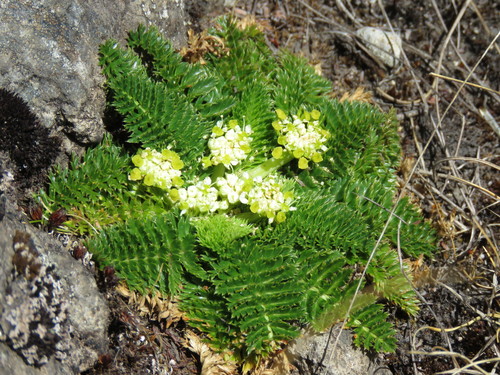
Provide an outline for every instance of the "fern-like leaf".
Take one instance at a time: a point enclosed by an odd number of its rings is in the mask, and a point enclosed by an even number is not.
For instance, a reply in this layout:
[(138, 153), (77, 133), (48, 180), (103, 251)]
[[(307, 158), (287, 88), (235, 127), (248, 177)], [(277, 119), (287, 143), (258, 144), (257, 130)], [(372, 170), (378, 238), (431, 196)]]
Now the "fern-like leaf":
[(301, 108), (305, 107), (309, 109), (317, 109), (324, 100), (324, 96), (331, 91), (331, 82), (316, 73), (313, 67), (309, 65), (305, 59), (298, 57), (283, 51), (280, 60), (281, 67), (276, 71), (275, 80), (275, 90), (274, 99), (277, 107), (288, 113), (297, 113)]
[(141, 144), (145, 147), (149, 147), (160, 150), (172, 146), (176, 149), (186, 162), (190, 162), (202, 154), (206, 146), (204, 136), (208, 134), (210, 126), (202, 121), (192, 104), (174, 94), (170, 93), (164, 84), (147, 79), (138, 80), (135, 76), (126, 76), (117, 81), (110, 82), (110, 86), (114, 93), (114, 100), (113, 105), (124, 118), (124, 126), (131, 134), (128, 142)]
[[(66, 169), (57, 168), (49, 174), (49, 187), (41, 191), (38, 198), (50, 212), (63, 208), (71, 215), (79, 232), (87, 232), (92, 229), (87, 225), (98, 227), (112, 224), (125, 220), (134, 213), (146, 216), (165, 207), (160, 200), (146, 200), (138, 192), (134, 192), (127, 177), (130, 169), (130, 159), (122, 149), (112, 143), (110, 138), (107, 134), (101, 144), (86, 151), (82, 158), (73, 157), (70, 167)], [(77, 221), (81, 217), (85, 221)]]
[(324, 126), (332, 135), (327, 144), (328, 150), (321, 165), (331, 173), (330, 179), (348, 176), (354, 176), (361, 178), (368, 175), (377, 176), (385, 180), (390, 175), (392, 176), (398, 165), (401, 157), (397, 128), (397, 123), (394, 112), (383, 113), (372, 106), (362, 102), (349, 102), (325, 101), (322, 110), (324, 117)]
[(338, 251), (330, 254), (323, 252), (314, 254), (302, 254), (301, 258), (309, 258), (307, 260), (301, 259), (301, 272), (300, 279), (303, 280), (305, 289), (303, 293), (302, 304), (302, 308), (305, 312), (305, 321), (313, 323), (328, 309), (340, 302), (349, 287), (352, 270), (347, 267), (346, 261)]
[(268, 47), (263, 33), (259, 31), (255, 24), (244, 28), (239, 27), (237, 23), (233, 17), (222, 17), (219, 22), (219, 27), (212, 29), (210, 33), (222, 39), (230, 52), (222, 56), (207, 56), (207, 60), (216, 66), (230, 87), (237, 93), (246, 91), (247, 87), (255, 82), (268, 83), (270, 74), (277, 69), (277, 63)]
[(235, 217), (229, 217), (225, 215), (215, 215), (213, 216), (199, 218), (193, 221), (195, 228), (196, 226), (198, 242), (203, 246), (218, 253), (220, 257), (223, 256), (224, 252), (234, 241), (251, 233), (255, 228), (249, 225), (245, 220)]
[(429, 223), (423, 220), (422, 215), (418, 212), (416, 207), (411, 203), (409, 199), (405, 197), (401, 200), (396, 208), (395, 213), (398, 220), (393, 220), (390, 224), (387, 235), (391, 240), (394, 245), (398, 245), (407, 256), (416, 257), (421, 255), (430, 256), (435, 252), (437, 238), (436, 231), (431, 227)]
[(166, 41), (156, 28), (152, 27), (147, 29), (141, 25), (137, 30), (129, 33), (128, 45), (140, 54), (145, 62), (151, 62), (152, 68), (151, 77), (164, 83), (170, 92), (175, 92), (180, 96), (185, 96), (188, 102), (193, 103), (194, 107), (201, 113), (204, 118), (219, 116), (225, 113), (235, 104), (233, 96), (223, 93), (224, 80), (217, 70), (210, 69), (200, 64), (190, 64), (183, 62), (181, 56), (175, 51), (170, 43)]
[(299, 331), (288, 322), (300, 318), (301, 312), (299, 308), (300, 291), (297, 287), (295, 276), (296, 270), (294, 265), (288, 261), (294, 255), (290, 246), (272, 247), (254, 240), (235, 243), (227, 249), (226, 254), (217, 262), (212, 264), (213, 270), (211, 274), (215, 294), (226, 300), (226, 308), (230, 315), (230, 323), (239, 328), (241, 337), (244, 343), (244, 350), (247, 355), (259, 354), (264, 356), (275, 349), (280, 341), (289, 339), (296, 336)]
[(414, 316), (418, 311), (418, 300), (410, 282), (403, 273), (409, 274), (405, 263), (401, 264), (399, 258), (397, 251), (389, 246), (387, 243), (378, 248), (367, 270), (367, 274), (372, 278), (374, 293), (381, 299), (387, 299), (401, 308), (410, 315)]
[[(333, 190), (325, 190), (309, 191), (301, 193), (301, 197), (296, 204), (297, 210), (289, 215), (288, 219), (273, 231), (266, 234), (270, 242), (292, 242), (294, 247), (303, 251), (307, 250), (312, 251), (326, 250), (331, 252), (336, 249), (346, 254), (366, 253), (375, 244), (370, 227), (363, 216), (359, 214), (353, 206), (335, 196)], [(354, 262), (360, 260), (354, 256)], [(342, 182), (337, 183), (341, 186)]]
[(206, 285), (196, 285), (188, 283), (184, 288), (180, 298), (180, 306), (188, 315), (190, 326), (198, 329), (206, 334), (210, 340), (210, 345), (215, 349), (226, 353), (237, 352), (240, 348), (237, 343), (241, 343), (242, 337), (241, 330), (237, 323), (233, 324), (231, 320), (231, 314), (227, 307), (227, 300), (223, 297), (214, 293), (215, 292)]
[(259, 82), (251, 82), (246, 89), (239, 94), (239, 100), (233, 109), (234, 116), (239, 119), (244, 123), (250, 125), (252, 129), (252, 151), (250, 156), (255, 158), (254, 163), (247, 166), (247, 168), (254, 164), (262, 163), (268, 155), (270, 150), (277, 145), (268, 141), (274, 138), (275, 131), (270, 125), (275, 118), (275, 114), (270, 96), (270, 90), (268, 86)]
[(353, 316), (349, 319), (348, 326), (354, 329), (355, 335), (354, 342), (357, 346), (361, 346), (368, 349), (372, 349), (378, 352), (394, 352), (396, 348), (396, 344), (395, 331), (391, 324), (387, 321), (388, 314), (383, 309), (383, 305), (377, 304), (372, 304), (353, 314)]
[(110, 39), (100, 46), (100, 56), (99, 63), (103, 70), (103, 74), (105, 75), (109, 82), (120, 78), (121, 77), (133, 75), (136, 79), (147, 78), (147, 72), (140, 58), (130, 49), (125, 49), (121, 48), (116, 40)]
[(195, 240), (188, 219), (184, 217), (178, 218), (174, 213), (170, 212), (164, 215), (152, 217), (147, 219), (132, 219), (125, 223), (104, 229), (98, 236), (88, 241), (88, 248), (96, 257), (101, 264), (113, 265), (120, 276), (126, 280), (129, 287), (142, 293), (153, 293), (157, 290), (163, 294), (172, 295), (178, 294), (182, 284), (190, 277), (204, 277), (204, 272), (197, 262), (196, 255), (194, 248)]

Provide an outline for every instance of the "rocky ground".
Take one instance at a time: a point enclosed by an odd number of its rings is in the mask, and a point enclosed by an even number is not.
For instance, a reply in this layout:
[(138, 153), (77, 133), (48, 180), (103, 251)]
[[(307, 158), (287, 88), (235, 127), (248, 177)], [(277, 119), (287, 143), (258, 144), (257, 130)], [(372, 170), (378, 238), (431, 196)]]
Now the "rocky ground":
[[(338, 98), (348, 95), (371, 101), (385, 110), (395, 108), (401, 123), (401, 133), (404, 149), (404, 162), (399, 174), (402, 189), (415, 200), (440, 232), (441, 240), (435, 258), (414, 260), (412, 269), (415, 287), (422, 302), (420, 314), (412, 321), (393, 312), (393, 320), (399, 330), (399, 346), (396, 353), (376, 357), (382, 368), (396, 374), (469, 373), (477, 374), (500, 373), (500, 345), (499, 341), (500, 301), (498, 281), (500, 266), (499, 240), (500, 162), (499, 148), (500, 130), (498, 123), (500, 112), (500, 61), (498, 37), (500, 21), (500, 5), (487, 0), (467, 1), (416, 1), (268, 0), (225, 1), (190, 0), (185, 3), (191, 26), (196, 32), (210, 26), (216, 17), (229, 12), (242, 19), (252, 17), (265, 31), (269, 45), (274, 49), (285, 48), (307, 57), (315, 67), (333, 82), (335, 94)], [(184, 339), (186, 328), (183, 322), (144, 315), (139, 307), (152, 303), (116, 291), (117, 281), (112, 269), (96, 273), (97, 285), (110, 306), (109, 351), (100, 354), (97, 364), (84, 374), (199, 374), (202, 368), (203, 351), (193, 343), (189, 350)], [(397, 60), (382, 61), (358, 34), (358, 30), (367, 26), (398, 34), (402, 41), (402, 53)], [(77, 247), (69, 246), (73, 256), (84, 264), (86, 258)], [(332, 346), (324, 348), (324, 357), (333, 358)]]

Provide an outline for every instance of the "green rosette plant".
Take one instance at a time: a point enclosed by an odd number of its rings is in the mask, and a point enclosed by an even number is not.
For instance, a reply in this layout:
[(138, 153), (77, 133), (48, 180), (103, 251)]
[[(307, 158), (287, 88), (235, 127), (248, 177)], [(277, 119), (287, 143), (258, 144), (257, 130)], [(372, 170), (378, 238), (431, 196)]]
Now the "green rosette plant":
[(242, 29), (231, 18), (224, 18), (208, 33), (221, 43), (203, 56), (203, 63), (188, 63), (155, 28), (140, 27), (129, 34), (126, 48), (111, 39), (101, 46), (100, 61), (110, 94), (110, 105), (121, 115), (128, 138), (122, 145), (107, 135), (102, 143), (73, 161), (69, 169), (53, 171), (48, 187), (38, 197), (49, 212), (62, 207), (69, 213), (68, 230), (85, 234), (87, 245), (101, 266), (112, 265), (129, 287), (142, 293), (159, 293), (177, 298), (191, 326), (204, 333), (212, 348), (223, 351), (236, 360), (252, 363), (276, 350), (299, 333), (304, 323), (322, 331), (342, 319), (356, 332), (356, 344), (379, 351), (394, 351), (396, 343), (395, 334), (384, 306), (392, 303), (413, 316), (419, 310), (416, 297), (399, 264), (397, 243), (406, 256), (430, 255), (435, 247), (435, 233), (407, 199), (396, 200), (397, 187), (395, 173), (401, 159), (395, 112), (384, 113), (370, 104), (355, 102), (340, 102), (331, 98), (331, 83), (317, 74), (307, 61), (286, 52), (271, 53), (262, 34), (254, 25)]

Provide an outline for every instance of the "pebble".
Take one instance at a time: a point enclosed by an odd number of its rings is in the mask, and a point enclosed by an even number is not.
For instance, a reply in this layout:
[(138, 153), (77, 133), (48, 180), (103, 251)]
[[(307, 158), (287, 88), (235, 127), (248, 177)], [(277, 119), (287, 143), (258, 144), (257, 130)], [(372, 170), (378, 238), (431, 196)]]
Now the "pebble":
[(360, 38), (364, 45), (378, 58), (386, 65), (391, 68), (397, 66), (400, 60), (402, 49), (402, 42), (400, 36), (391, 32), (387, 32), (377, 28), (371, 27), (364, 27), (356, 31), (356, 35)]

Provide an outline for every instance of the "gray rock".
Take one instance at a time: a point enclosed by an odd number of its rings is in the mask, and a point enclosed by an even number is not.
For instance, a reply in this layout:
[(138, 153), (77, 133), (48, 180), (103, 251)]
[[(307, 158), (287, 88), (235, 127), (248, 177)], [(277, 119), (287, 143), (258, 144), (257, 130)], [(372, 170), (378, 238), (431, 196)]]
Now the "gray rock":
[(58, 365), (53, 361), (39, 369), (34, 367), (27, 366), (22, 358), (12, 353), (12, 351), (6, 344), (0, 343), (0, 374), (19, 375), (66, 375), (71, 373), (68, 369)]
[[(377, 360), (372, 359), (361, 350), (353, 345), (352, 334), (348, 331), (343, 330), (340, 333), (340, 326), (336, 326), (332, 331), (318, 334), (307, 331), (300, 337), (290, 344), (287, 349), (287, 354), (296, 370), (292, 371), (291, 375), (392, 375), (391, 371), (377, 362)], [(333, 347), (339, 331), (340, 337), (336, 348), (332, 355)]]
[(178, 45), (185, 42), (184, 7), (183, 0), (125, 0), (117, 1), (93, 0), (1, 0), (0, 5), (0, 86), (18, 94), (28, 103), (44, 125), (58, 135), (67, 135), (63, 138), (63, 148), (68, 152), (79, 150), (75, 143), (81, 146), (99, 142), (105, 129), (101, 120), (105, 103), (103, 81), (98, 64), (98, 47), (108, 38), (123, 39), (128, 31), (137, 28), (138, 24), (155, 25)]
[(107, 351), (107, 331), (109, 312), (106, 302), (99, 292), (93, 275), (77, 261), (51, 236), (23, 222), (22, 217), (8, 197), (4, 197), (2, 201), (6, 210), (0, 222), (0, 373), (23, 374), (77, 374), (93, 366), (99, 355)]
[[(102, 118), (105, 105), (104, 79), (98, 65), (98, 46), (110, 37), (123, 42), (129, 30), (136, 29), (139, 24), (155, 25), (178, 47), (186, 42), (184, 0), (1, 0), (0, 5), (0, 86), (18, 95), (26, 101), (42, 125), (61, 140), (63, 151), (79, 153), (86, 146), (100, 141), (104, 132)], [(16, 166), (5, 150), (0, 150), (0, 374), (77, 374), (93, 366), (99, 355), (107, 352), (107, 331), (109, 311), (105, 301), (99, 292), (92, 274), (70, 256), (60, 243), (47, 234), (25, 223), (14, 202), (20, 196), (17, 191)], [(30, 152), (23, 149), (18, 152)]]
[(372, 27), (364, 27), (356, 31), (356, 34), (362, 41), (371, 53), (389, 67), (393, 68), (399, 64), (402, 51), (402, 41), (399, 35), (376, 28)]

